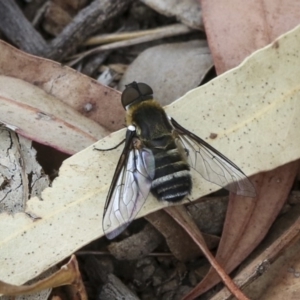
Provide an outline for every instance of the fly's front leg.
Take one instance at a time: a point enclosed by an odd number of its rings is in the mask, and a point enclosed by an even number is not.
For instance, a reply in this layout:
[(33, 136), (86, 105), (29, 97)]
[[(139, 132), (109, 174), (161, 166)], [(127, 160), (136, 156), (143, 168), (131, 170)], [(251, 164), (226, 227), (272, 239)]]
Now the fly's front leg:
[(130, 125), (127, 127), (126, 138), (124, 139), (119, 143), (115, 146), (111, 148), (106, 149), (102, 149), (94, 147), (93, 150), (102, 151), (109, 151), (117, 149), (117, 148), (125, 142), (125, 147), (128, 143), (129, 140), (131, 143), (131, 140), (135, 134), (135, 126), (131, 125)]
[(123, 139), (122, 141), (115, 146), (111, 148), (105, 149), (96, 148), (95, 145), (93, 149), (93, 150), (102, 151), (109, 151), (117, 149), (118, 147), (124, 143), (126, 139)]

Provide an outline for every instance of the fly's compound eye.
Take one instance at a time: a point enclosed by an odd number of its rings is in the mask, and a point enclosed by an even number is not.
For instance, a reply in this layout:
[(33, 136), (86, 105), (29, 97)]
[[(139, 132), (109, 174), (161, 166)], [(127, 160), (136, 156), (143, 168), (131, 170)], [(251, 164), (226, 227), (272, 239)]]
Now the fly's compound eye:
[(142, 83), (132, 82), (131, 84), (127, 85), (126, 86), (125, 90), (123, 91), (121, 99), (123, 107), (126, 109), (126, 107), (131, 105), (134, 103), (145, 100), (152, 99), (153, 92), (152, 88), (148, 85), (144, 83)]

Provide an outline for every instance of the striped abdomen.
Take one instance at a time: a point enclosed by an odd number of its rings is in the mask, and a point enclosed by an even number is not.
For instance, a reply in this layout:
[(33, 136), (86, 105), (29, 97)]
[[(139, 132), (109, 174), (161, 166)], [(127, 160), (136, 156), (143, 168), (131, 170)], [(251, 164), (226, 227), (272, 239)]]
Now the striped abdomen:
[(165, 149), (160, 148), (156, 148), (152, 149), (155, 159), (155, 176), (152, 182), (151, 191), (159, 200), (163, 200), (172, 202), (176, 202), (181, 200), (187, 195), (191, 192), (192, 184), (191, 178), (189, 170), (189, 166), (186, 162), (176, 145), (174, 139), (170, 136), (165, 136), (166, 141), (166, 145)]

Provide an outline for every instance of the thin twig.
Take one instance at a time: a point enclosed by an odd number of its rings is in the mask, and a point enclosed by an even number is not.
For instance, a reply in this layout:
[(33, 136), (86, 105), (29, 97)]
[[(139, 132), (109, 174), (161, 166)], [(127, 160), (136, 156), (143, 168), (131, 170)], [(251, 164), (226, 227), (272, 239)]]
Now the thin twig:
[[(108, 256), (112, 256), (114, 255), (107, 251), (80, 251), (76, 252), (76, 255), (91, 255)], [(153, 252), (148, 254), (145, 256), (162, 257), (173, 257), (175, 256), (171, 253)]]
[(174, 28), (178, 27), (178, 24), (174, 24), (176, 25), (171, 25), (158, 28), (155, 29), (143, 30), (128, 32), (123, 32), (108, 34), (104, 34), (95, 36), (88, 39), (84, 44), (84, 45), (89, 46), (111, 43), (136, 38), (153, 34), (160, 34), (160, 33), (164, 34), (164, 33), (174, 29)]
[(83, 52), (71, 57), (75, 59), (68, 63), (69, 67), (74, 65), (84, 58), (90, 55), (104, 51), (122, 48), (127, 47), (138, 44), (155, 40), (172, 36), (188, 33), (194, 31), (187, 26), (180, 24), (175, 24), (177, 25), (168, 26), (155, 33), (147, 34), (149, 35), (123, 41), (115, 42), (107, 45), (103, 45), (84, 52)]
[(32, 25), (35, 26), (39, 23), (45, 12), (48, 8), (50, 6), (50, 2), (49, 0), (47, 1), (38, 9), (36, 14), (35, 15), (33, 20), (32, 21)]

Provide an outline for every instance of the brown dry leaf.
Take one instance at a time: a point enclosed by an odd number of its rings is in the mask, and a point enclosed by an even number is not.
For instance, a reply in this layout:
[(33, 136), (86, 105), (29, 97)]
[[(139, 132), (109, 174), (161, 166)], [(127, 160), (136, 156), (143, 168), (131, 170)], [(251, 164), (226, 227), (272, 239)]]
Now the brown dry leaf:
[[(265, 236), (281, 208), (283, 200), (285, 201), (293, 183), (293, 179), (299, 167), (297, 163), (292, 162), (267, 173), (262, 173), (256, 176), (260, 179), (257, 185), (262, 187), (257, 190), (262, 195), (268, 195), (268, 199), (264, 201), (259, 200), (252, 201), (248, 198), (242, 199), (235, 195), (232, 195), (229, 205), (224, 228), (223, 233), (216, 257), (228, 274), (247, 257)], [(208, 274), (190, 294), (188, 299), (192, 299), (210, 288), (220, 281), (219, 275), (211, 268)], [(282, 173), (287, 175), (284, 178), (280, 177)], [(268, 178), (273, 175), (272, 181)]]
[[(182, 226), (201, 250), (204, 254), (207, 259), (227, 287), (237, 299), (242, 300), (249, 300), (237, 287), (222, 267), (216, 260), (212, 254), (209, 250), (201, 233), (192, 219), (187, 212), (185, 206), (177, 206), (173, 207), (165, 208), (165, 211), (176, 220), (176, 222)], [(190, 299), (195, 299), (195, 297), (189, 295), (193, 292), (184, 297), (185, 300)]]
[(11, 46), (0, 40), (0, 75), (11, 76), (28, 82), (42, 89), (48, 94), (60, 100), (85, 116), (97, 122), (108, 130), (113, 131), (117, 130), (123, 127), (124, 121), (124, 110), (120, 102), (120, 93), (113, 89), (103, 86), (93, 79), (82, 74), (68, 67), (53, 61), (30, 55), (18, 50)]
[[(240, 265), (241, 272), (233, 279), (239, 286), (243, 287), (243, 291), (252, 299), (261, 299), (276, 287), (273, 283), (275, 278), (279, 277), (280, 271), (299, 251), (300, 243), (299, 244), (300, 234), (299, 236), (300, 222), (299, 216), (300, 210), (300, 206), (296, 205), (284, 215), (277, 219), (266, 238), (250, 256), (245, 263), (246, 267)], [(211, 300), (227, 300), (231, 299), (231, 295), (227, 289), (224, 288), (214, 296)], [(278, 294), (279, 297), (286, 289), (283, 288)], [(284, 297), (283, 293), (281, 299), (290, 299), (290, 297)], [(287, 269), (284, 270), (286, 273)]]
[(176, 258), (180, 261), (185, 261), (192, 260), (201, 255), (201, 251), (199, 248), (187, 234), (185, 230), (178, 224), (174, 221), (172, 217), (162, 210), (151, 214), (150, 214), (145, 217), (148, 222), (149, 222), (163, 235), (170, 250)]
[(198, 86), (209, 69), (213, 64), (209, 49), (206, 42), (200, 41), (192, 41), (190, 42), (166, 44), (150, 48), (140, 54), (128, 68), (119, 84), (119, 90), (123, 90), (125, 85), (134, 81), (144, 82), (151, 86), (155, 93), (155, 98), (163, 105), (169, 104), (176, 99), (184, 95), (185, 93)]
[[(0, 296), (0, 299), (3, 300), (12, 300), (35, 300), (48, 299), (52, 291), (52, 288), (46, 288), (44, 289), (39, 290), (41, 291), (31, 293), (24, 295), (22, 294), (17, 296), (11, 297), (13, 296)], [(57, 270), (56, 266), (54, 266), (41, 274), (35, 278), (27, 282), (26, 285), (30, 285), (33, 284), (50, 276)]]
[[(180, 261), (190, 261), (201, 255), (203, 255), (202, 252), (192, 239), (187, 235), (186, 231), (165, 212), (161, 209), (160, 211), (150, 214), (145, 217), (148, 222), (149, 222), (164, 236), (170, 250), (176, 258)], [(219, 238), (215, 236), (204, 234), (202, 234), (208, 248), (209, 249), (216, 248), (219, 242)]]
[[(16, 296), (4, 296), (6, 295), (0, 296), (0, 300), (36, 300), (51, 299), (51, 296), (49, 299), (49, 297), (52, 292), (52, 288), (43, 288), (38, 291), (34, 292), (29, 292), (28, 294), (24, 295), (22, 293)], [(58, 270), (59, 269), (55, 267), (57, 266), (54, 266), (41, 274), (35, 278), (31, 280), (26, 283), (26, 286), (31, 286), (37, 282), (38, 282), (46, 278), (51, 276), (54, 272)], [(13, 287), (15, 286), (9, 287), (8, 285), (8, 288), (17, 290), (21, 287), (18, 286)], [(5, 282), (1, 282), (0, 285), (3, 285), (7, 287), (7, 285)], [(24, 288), (22, 286), (21, 289)]]
[[(258, 195), (255, 202), (242, 197), (232, 196), (229, 205), (223, 233), (218, 252), (216, 257), (222, 264), (227, 272), (230, 272), (246, 258), (265, 236), (284, 203), (297, 173), (298, 165), (291, 163), (276, 170), (253, 177), (257, 187)], [(290, 8), (289, 6), (282, 16), (281, 21), (285, 21), (285, 25), (280, 30), (274, 22), (274, 10), (283, 7), (281, 2), (264, 3), (263, 11), (257, 8), (262, 8), (261, 2), (243, 4), (233, 1), (224, 5), (214, 1), (202, 1), (202, 6), (205, 17), (206, 28), (217, 70), (222, 72), (238, 64), (245, 56), (274, 39), (286, 28), (292, 28), (296, 18), (291, 18), (287, 12)], [(206, 278), (189, 294), (195, 296), (201, 294), (220, 281), (212, 268)], [(259, 23), (256, 19), (261, 35), (257, 35), (257, 26), (252, 28), (250, 18), (261, 18)], [(261, 87), (267, 87), (266, 93), (271, 92), (267, 75), (265, 83), (261, 83)], [(275, 141), (281, 141), (281, 135), (278, 138), (270, 142), (268, 147), (273, 149)], [(264, 128), (263, 133), (260, 129), (259, 134), (264, 135), (269, 133), (269, 128)], [(268, 101), (272, 106), (278, 97), (274, 96)], [(281, 44), (274, 42), (274, 49), (280, 48)], [(265, 95), (260, 95), (261, 101), (266, 101)], [(245, 23), (245, 28), (251, 28), (248, 32), (241, 27)], [(255, 76), (251, 70), (248, 77)], [(265, 10), (272, 13), (266, 15)], [(236, 39), (238, 31), (240, 39)], [(252, 85), (253, 90), (258, 85)], [(283, 125), (280, 130), (286, 130)], [(222, 27), (222, 34), (218, 31)], [(262, 72), (266, 71), (262, 65)], [(268, 67), (273, 70), (274, 65)], [(260, 42), (254, 42), (255, 38)], [(277, 90), (274, 85), (273, 90)]]
[[(231, 159), (248, 175), (275, 168), (300, 157), (300, 143), (298, 129), (300, 125), (300, 103), (298, 99), (300, 91), (299, 79), (300, 75), (298, 52), (300, 45), (300, 27), (285, 35), (275, 43), (280, 47), (268, 46), (249, 57), (241, 66), (190, 92), (166, 108), (166, 112), (171, 115), (181, 124), (210, 143)], [(0, 279), (13, 284), (22, 284), (52, 266), (91, 241), (103, 235), (101, 224), (104, 204), (108, 190), (121, 149), (103, 152), (93, 151), (95, 147), (91, 146), (65, 161), (60, 169), (60, 174), (51, 187), (44, 190), (42, 194), (43, 202), (34, 197), (27, 202), (27, 211), (41, 218), (34, 222), (24, 213), (19, 213), (12, 216), (0, 214)], [(196, 199), (219, 188), (192, 172), (194, 187), (190, 200)], [(102, 149), (114, 146), (124, 138), (125, 130), (121, 130), (99, 141), (95, 146)], [(140, 217), (160, 209), (165, 205), (150, 195), (138, 216)], [(217, 138), (210, 140), (211, 132), (217, 133)], [(269, 135), (260, 134), (263, 127)], [(268, 85), (263, 85), (268, 77)], [(271, 149), (269, 143), (274, 143)], [(244, 146), (251, 144), (252, 148)], [(199, 120), (206, 121), (199, 124)]]
[(283, 2), (280, 0), (263, 0), (249, 1), (229, 0), (225, 2), (221, 2), (217, 0), (200, 0), (201, 4), (207, 37), (215, 65), (218, 74), (222, 73), (237, 66), (244, 58), (248, 56), (254, 51), (261, 48), (270, 43), (279, 36), (290, 30), (299, 24), (300, 14), (300, 2), (293, 0), (287, 0)]
[(135, 293), (130, 290), (127, 285), (126, 285), (118, 278), (113, 274), (108, 274), (108, 278), (107, 281), (102, 288), (100, 293), (99, 295), (99, 299), (112, 299), (110, 300), (117, 299), (136, 300), (140, 300), (139, 299), (135, 294)]
[(4, 124), (18, 133), (30, 139), (57, 149), (66, 153), (73, 154), (87, 147), (106, 135), (108, 132), (95, 122), (85, 117), (69, 106), (35, 86), (19, 79), (0, 75), (0, 122)]
[(0, 281), (0, 294), (8, 296), (13, 296), (30, 294), (44, 290), (50, 288), (52, 288), (64, 285), (77, 285), (78, 291), (82, 297), (81, 300), (87, 299), (86, 293), (82, 281), (77, 261), (75, 256), (73, 255), (70, 260), (66, 265), (62, 266), (60, 270), (54, 273), (48, 277), (44, 279), (42, 279), (35, 283), (28, 285), (20, 286), (12, 285), (2, 281)]

